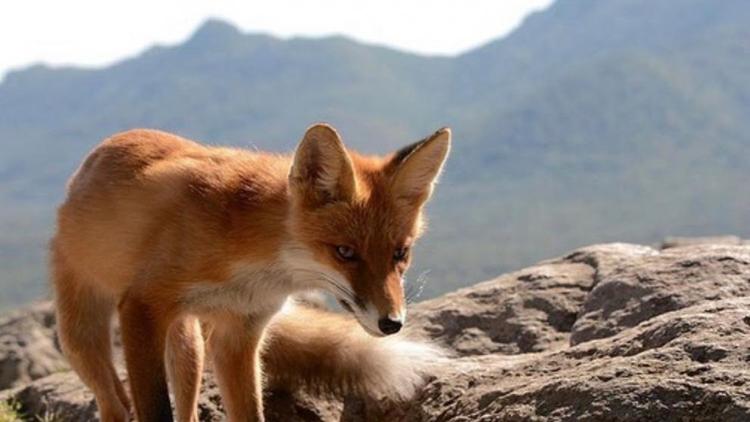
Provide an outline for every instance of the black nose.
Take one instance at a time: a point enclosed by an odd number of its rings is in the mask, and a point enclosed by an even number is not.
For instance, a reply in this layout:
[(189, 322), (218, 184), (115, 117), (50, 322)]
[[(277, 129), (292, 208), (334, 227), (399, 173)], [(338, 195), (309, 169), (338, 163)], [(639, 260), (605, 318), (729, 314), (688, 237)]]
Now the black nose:
[(378, 322), (379, 329), (385, 334), (388, 335), (397, 333), (402, 328), (402, 322), (398, 321), (385, 317), (386, 318), (381, 318)]

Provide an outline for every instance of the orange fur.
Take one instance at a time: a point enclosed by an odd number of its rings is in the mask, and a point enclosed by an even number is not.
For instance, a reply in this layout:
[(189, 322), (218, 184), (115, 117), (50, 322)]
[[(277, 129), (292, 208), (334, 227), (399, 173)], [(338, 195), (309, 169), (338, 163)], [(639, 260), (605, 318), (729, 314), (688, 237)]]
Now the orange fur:
[[(348, 306), (367, 333), (383, 335), (377, 323), (385, 317), (402, 323), (405, 315), (402, 278), (411, 258), (395, 259), (394, 251), (409, 247), (420, 234), (420, 215), (449, 149), (450, 132), (445, 130), (387, 157), (366, 157), (347, 150), (332, 127), (320, 124), (310, 128), (292, 157), (227, 148), (210, 148), (170, 134), (151, 130), (134, 130), (118, 134), (103, 142), (88, 156), (69, 183), (67, 198), (59, 209), (57, 231), (51, 245), (53, 280), (56, 288), (60, 338), (63, 350), (85, 383), (95, 392), (102, 421), (128, 421), (129, 400), (113, 369), (110, 354), (110, 318), (117, 306), (135, 411), (139, 421), (171, 420), (167, 381), (171, 381), (179, 420), (196, 421), (196, 399), (203, 362), (203, 342), (198, 318), (213, 325), (211, 341), (215, 371), (230, 420), (262, 420), (260, 355), (267, 325), (292, 293), (315, 288), (327, 289)], [(354, 259), (341, 258), (339, 245), (354, 250)], [(271, 347), (294, 332), (271, 335)], [(306, 330), (299, 324), (291, 324), (289, 331)], [(308, 358), (315, 359), (314, 343)], [(316, 321), (309, 321), (313, 333)]]

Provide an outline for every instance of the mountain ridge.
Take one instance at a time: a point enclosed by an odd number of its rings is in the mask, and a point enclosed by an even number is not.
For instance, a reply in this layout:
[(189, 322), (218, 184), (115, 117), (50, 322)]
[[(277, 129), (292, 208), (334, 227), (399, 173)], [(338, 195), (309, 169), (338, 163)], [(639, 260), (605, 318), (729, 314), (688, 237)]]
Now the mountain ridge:
[(750, 237), (750, 198), (736, 193), (750, 172), (747, 150), (750, 141), (750, 73), (750, 3), (732, 0), (720, 4), (707, 0), (649, 2), (642, 0), (593, 1), (560, 0), (544, 11), (533, 13), (513, 33), (460, 55), (448, 57), (420, 56), (380, 46), (365, 45), (342, 37), (280, 39), (267, 35), (247, 34), (221, 21), (208, 21), (182, 44), (153, 47), (140, 55), (99, 70), (35, 67), (8, 75), (0, 88), (0, 200), (5, 209), (0, 211), (0, 263), (6, 275), (0, 282), (15, 297), (31, 298), (44, 290), (44, 246), (52, 225), (54, 204), (62, 198), (65, 180), (93, 145), (112, 133), (135, 127), (155, 127), (205, 142), (290, 152), (307, 124), (328, 120), (342, 132), (346, 144), (367, 153), (385, 153), (445, 125), (454, 128), (455, 146), (430, 211), (432, 228), (417, 250), (415, 274), (431, 268), (427, 297), (458, 287), (461, 280), (481, 280), (579, 245), (609, 241), (654, 242), (668, 235), (707, 235), (726, 232)]

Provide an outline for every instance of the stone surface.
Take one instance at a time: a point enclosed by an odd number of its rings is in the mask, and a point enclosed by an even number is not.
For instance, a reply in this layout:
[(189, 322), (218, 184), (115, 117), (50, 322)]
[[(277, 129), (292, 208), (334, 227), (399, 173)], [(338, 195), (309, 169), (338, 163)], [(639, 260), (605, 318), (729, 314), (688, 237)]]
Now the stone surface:
[(371, 415), (387, 415), (387, 421), (604, 421), (750, 421), (750, 373), (747, 362), (750, 358), (750, 297), (717, 301), (661, 315), (609, 338), (590, 341), (564, 350), (511, 356), (493, 355), (460, 358), (440, 370), (416, 400), (400, 407)]
[(661, 245), (661, 249), (665, 249), (688, 246), (701, 245), (746, 245), (750, 244), (750, 240), (743, 239), (739, 237), (730, 235), (724, 236), (689, 237), (678, 237), (680, 236), (669, 237), (664, 240)]
[(600, 260), (601, 251), (595, 248), (578, 251), (566, 259), (588, 262), (596, 269), (594, 286), (587, 296), (573, 327), (571, 339), (573, 344), (604, 337), (610, 336), (655, 316), (704, 302), (750, 295), (750, 248), (746, 246), (697, 245), (667, 249), (659, 253), (646, 250), (639, 258), (614, 263)]
[[(690, 242), (660, 250), (638, 245), (616, 244), (596, 245), (411, 307), (408, 324), (412, 334), (444, 345), (453, 355), (446, 363), (436, 367), (418, 396), (406, 403), (383, 402), (357, 397), (316, 397), (304, 392), (267, 392), (267, 420), (271, 421), (750, 421), (750, 246), (741, 244)], [(13, 398), (22, 404), (27, 415), (57, 414), (61, 420), (89, 420), (95, 417), (93, 397), (65, 367), (53, 343), (50, 305), (42, 304), (0, 319), (2, 377), (6, 382), (0, 400)], [(221, 402), (209, 371), (200, 402), (201, 421), (223, 421)]]
[(408, 324), (421, 334), (436, 340), (460, 356), (482, 355), (493, 353), (514, 354), (536, 352), (564, 347), (568, 344), (571, 330), (579, 310), (594, 282), (594, 270), (585, 264), (562, 261), (541, 264), (513, 273), (418, 304), (409, 311)]
[(40, 378), (61, 370), (67, 369), (68, 365), (55, 346), (54, 327), (54, 314), (51, 302), (44, 302), (35, 304), (23, 309), (0, 316), (0, 390)]

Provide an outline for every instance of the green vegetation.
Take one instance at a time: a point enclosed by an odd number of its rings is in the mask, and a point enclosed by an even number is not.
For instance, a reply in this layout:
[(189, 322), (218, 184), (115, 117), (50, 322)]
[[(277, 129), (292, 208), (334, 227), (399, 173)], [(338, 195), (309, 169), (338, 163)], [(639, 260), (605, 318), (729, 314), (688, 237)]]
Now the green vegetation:
[(99, 71), (38, 66), (9, 74), (0, 87), (0, 229), (1, 307), (14, 305), (45, 293), (44, 254), (53, 219), (54, 204), (62, 198), (65, 182), (88, 149), (113, 132), (137, 126), (158, 127), (208, 142), (290, 151), (309, 122), (324, 120), (336, 124), (349, 144), (366, 152), (384, 152), (448, 124), (454, 129), (455, 147), (431, 209), (431, 231), (420, 245), (413, 275), (430, 268), (427, 297), (590, 243), (608, 241), (655, 242), (667, 235), (750, 234), (750, 197), (746, 189), (750, 169), (750, 57), (746, 48), (750, 33), (750, 3), (745, 1), (558, 0), (549, 10), (533, 15), (510, 36), (454, 58), (424, 57), (361, 44), (342, 38), (280, 40), (265, 36), (243, 34), (222, 22), (208, 21), (186, 44), (154, 48), (137, 57)]
[(19, 413), (20, 411), (20, 404), (14, 401), (0, 401), (0, 422), (18, 422), (22, 421)]

